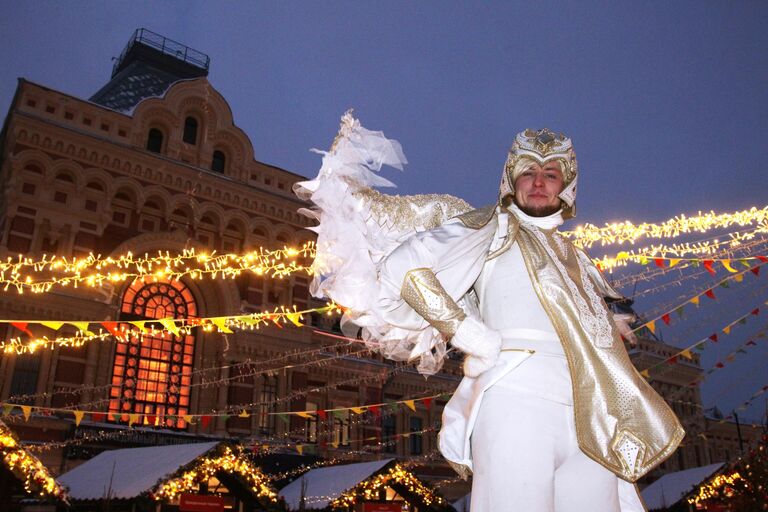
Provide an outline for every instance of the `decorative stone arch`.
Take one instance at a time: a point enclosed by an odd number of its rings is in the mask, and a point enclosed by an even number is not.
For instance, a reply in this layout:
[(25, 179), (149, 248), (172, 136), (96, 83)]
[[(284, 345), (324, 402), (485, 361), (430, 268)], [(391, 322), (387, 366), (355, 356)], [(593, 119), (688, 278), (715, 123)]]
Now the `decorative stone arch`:
[(53, 162), (49, 169), (47, 180), (52, 184), (58, 181), (61, 175), (67, 175), (71, 178), (71, 182), (79, 191), (83, 185), (84, 187), (85, 177), (85, 173), (83, 167), (78, 162), (64, 159)]
[(248, 236), (250, 231), (250, 221), (249, 217), (239, 210), (233, 210), (228, 213), (223, 220), (224, 229), (227, 230), (233, 223), (237, 228), (237, 230), (245, 240)]
[(45, 180), (49, 178), (54, 161), (43, 151), (35, 149), (27, 149), (14, 156), (13, 166), (15, 172), (32, 167), (41, 171), (40, 177)]
[(181, 225), (184, 225), (191, 229), (196, 227), (197, 220), (195, 214), (198, 209), (197, 201), (181, 195), (175, 195), (172, 199), (168, 206), (168, 220), (175, 225), (175, 229), (181, 229)]
[(283, 244), (290, 247), (295, 245), (295, 236), (294, 231), (290, 228), (284, 225), (278, 225), (275, 230), (275, 235), (274, 239), (276, 244), (277, 245), (282, 248)]
[(117, 195), (124, 191), (128, 191), (135, 209), (141, 208), (144, 202), (144, 194), (143, 190), (138, 183), (131, 179), (126, 177), (121, 177), (114, 181), (112, 188), (113, 192), (110, 197), (110, 201), (113, 201)]
[(145, 209), (150, 202), (155, 203), (160, 214), (163, 218), (167, 219), (170, 213), (169, 206), (173, 200), (171, 194), (163, 188), (155, 185), (147, 187), (144, 191), (144, 200), (142, 204), (142, 209)]
[[(211, 203), (204, 203), (197, 218), (199, 227), (204, 227), (215, 230), (214, 232), (220, 233), (224, 227), (223, 223), (227, 213), (218, 205)], [(213, 222), (212, 224), (208, 224), (202, 221), (208, 216)]]
[(180, 121), (176, 115), (165, 107), (161, 99), (155, 98), (149, 98), (139, 103), (134, 112), (134, 119), (139, 129), (135, 130), (134, 141), (135, 145), (142, 148), (146, 147), (146, 140), (150, 129), (157, 128), (163, 131), (165, 139), (162, 144), (167, 150), (169, 142), (178, 130)]
[(83, 185), (85, 189), (97, 190), (96, 187), (88, 187), (93, 183), (97, 183), (101, 188), (101, 192), (107, 197), (111, 197), (113, 193), (113, 178), (106, 172), (97, 168), (88, 168), (83, 171)]

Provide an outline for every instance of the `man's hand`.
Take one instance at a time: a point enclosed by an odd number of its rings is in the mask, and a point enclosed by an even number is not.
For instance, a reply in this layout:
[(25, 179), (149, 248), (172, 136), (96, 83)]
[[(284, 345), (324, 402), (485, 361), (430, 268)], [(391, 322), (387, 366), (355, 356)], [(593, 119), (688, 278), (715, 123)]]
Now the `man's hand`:
[(502, 343), (501, 336), (497, 331), (490, 329), (480, 321), (472, 317), (467, 317), (461, 323), (451, 341), (452, 345), (467, 354), (463, 366), (465, 375), (469, 377), (476, 377), (495, 366), (498, 359)]

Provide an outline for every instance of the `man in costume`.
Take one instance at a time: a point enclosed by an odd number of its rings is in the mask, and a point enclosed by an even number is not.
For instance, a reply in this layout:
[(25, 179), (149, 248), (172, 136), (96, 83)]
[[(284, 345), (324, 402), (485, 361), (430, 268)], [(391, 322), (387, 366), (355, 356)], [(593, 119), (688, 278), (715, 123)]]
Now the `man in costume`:
[[(439, 450), (461, 475), (473, 474), (471, 511), (580, 512), (624, 512), (645, 510), (633, 483), (673, 453), (685, 433), (671, 410), (632, 366), (620, 336), (632, 334), (623, 319), (614, 320), (604, 300), (620, 298), (586, 256), (555, 230), (564, 220), (574, 216), (578, 167), (570, 138), (545, 129), (520, 132), (514, 141), (504, 169), (497, 204), (473, 211), (445, 197), (419, 196), (398, 200), (370, 191), (360, 176), (341, 171), (344, 191), (358, 201), (342, 215), (362, 221), (359, 228), (348, 222), (346, 230), (362, 233), (359, 241), (368, 240), (372, 265), (361, 265), (357, 253), (340, 254), (340, 235), (326, 236), (334, 231), (327, 205), (323, 209), (321, 187), (304, 182), (322, 213), (318, 239), (319, 271), (330, 279), (316, 281), (314, 291), (356, 308), (348, 320), (363, 328), (363, 338), (377, 341), (385, 355), (402, 358), (404, 350), (424, 361), (442, 360), (446, 342), (465, 353), (464, 378), (444, 409)], [(351, 153), (362, 157), (370, 169), (372, 146), (381, 163), (401, 162), (398, 145), (376, 153), (383, 146), (374, 136), (354, 123), (346, 135), (350, 143), (324, 165), (326, 172), (348, 168)], [(373, 299), (362, 299), (359, 290), (375, 291)]]

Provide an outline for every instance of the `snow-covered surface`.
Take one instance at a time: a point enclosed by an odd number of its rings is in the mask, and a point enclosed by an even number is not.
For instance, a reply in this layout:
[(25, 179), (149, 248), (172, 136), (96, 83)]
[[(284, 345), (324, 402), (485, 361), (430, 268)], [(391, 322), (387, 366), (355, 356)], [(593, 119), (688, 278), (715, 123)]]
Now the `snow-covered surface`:
[(307, 509), (323, 509), (343, 493), (369, 477), (390, 463), (394, 459), (385, 459), (376, 461), (325, 467), (311, 470), (284, 487), (279, 494), (285, 499), (288, 509), (297, 510), (300, 505), (302, 486), (302, 481), (306, 481), (305, 504)]
[(115, 499), (127, 499), (135, 497), (150, 489), (161, 480), (169, 476), (183, 466), (216, 447), (219, 442), (185, 444), (112, 450), (105, 451), (61, 476), (58, 481), (69, 488), (70, 499), (81, 500), (100, 499), (106, 497), (111, 484), (111, 497)]
[(694, 468), (667, 474), (663, 476), (641, 491), (642, 497), (648, 509), (650, 510), (668, 507), (674, 504), (682, 498), (697, 485), (717, 472), (725, 463), (717, 463), (706, 466)]

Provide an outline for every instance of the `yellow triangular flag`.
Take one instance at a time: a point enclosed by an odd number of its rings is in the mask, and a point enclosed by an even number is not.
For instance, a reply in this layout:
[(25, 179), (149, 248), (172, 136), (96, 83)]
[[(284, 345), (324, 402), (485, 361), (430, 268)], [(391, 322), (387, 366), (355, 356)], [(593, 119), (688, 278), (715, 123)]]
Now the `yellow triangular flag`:
[(145, 325), (146, 321), (131, 321), (129, 323), (140, 329), (143, 333), (147, 333), (149, 331), (146, 327)]
[(296, 326), (298, 327), (302, 327), (303, 325), (300, 321), (302, 316), (298, 313), (286, 313), (286, 317)]
[(655, 334), (655, 321), (651, 321), (647, 323), (646, 326), (651, 332)]
[(722, 265), (730, 272), (733, 273), (737, 273), (737, 270), (732, 267), (731, 264), (731, 260), (729, 259), (723, 259), (725, 260), (721, 260)]
[(689, 301), (697, 306), (698, 306), (700, 302), (700, 296), (696, 296)]
[(670, 268), (675, 266), (682, 260), (675, 258), (670, 258), (669, 261), (669, 266)]
[(338, 449), (339, 445), (339, 442), (335, 441), (331, 443), (331, 445), (334, 449)]
[(741, 273), (734, 276), (734, 280), (739, 283), (743, 281), (744, 276), (743, 273)]
[(73, 411), (75, 419), (76, 426), (79, 426), (80, 422), (81, 422), (84, 415), (84, 411), (80, 411), (77, 410)]
[(356, 414), (361, 414), (365, 412), (366, 410), (366, 408), (358, 407), (351, 407), (350, 409)]
[(27, 405), (23, 405), (19, 407), (21, 407), (25, 421), (29, 421), (28, 420), (31, 414), (31, 406)]
[(301, 417), (306, 419), (310, 419), (313, 417), (312, 414), (305, 412), (296, 412), (295, 414)]
[(139, 421), (139, 413), (129, 414), (129, 427), (133, 425), (134, 423), (138, 423)]
[(250, 414), (245, 410), (243, 410), (238, 416), (238, 417), (243, 418), (249, 418), (250, 416)]
[(693, 359), (691, 351), (688, 349), (686, 349), (681, 352), (681, 354), (682, 356), (690, 360), (691, 359)]
[(729, 325), (722, 329), (725, 334), (729, 334), (732, 326)]
[(59, 330), (64, 323), (65, 322), (51, 321), (41, 321), (40, 324), (53, 330)]
[(297, 444), (296, 447), (296, 449), (299, 454), (299, 455), (303, 455), (303, 445), (299, 444)]
[(88, 330), (88, 327), (90, 323), (86, 321), (78, 321), (76, 322), (68, 322), (69, 324), (74, 326), (80, 331), (81, 331), (87, 335), (91, 335), (95, 334)]
[(226, 326), (227, 317), (216, 317), (214, 318), (210, 318), (210, 320), (221, 332), (228, 333), (233, 333), (233, 331)]
[(403, 403), (414, 412), (416, 411), (415, 401), (413, 400), (408, 400), (401, 402)]
[(193, 419), (191, 415), (183, 415), (182, 417), (186, 423), (191, 424), (193, 423), (192, 420)]
[(180, 330), (173, 318), (163, 318), (158, 320), (160, 324), (164, 327), (164, 329), (170, 332), (175, 336), (179, 336)]
[(640, 373), (641, 376), (647, 379), (650, 375), (650, 373), (648, 369), (644, 370), (643, 369)]

